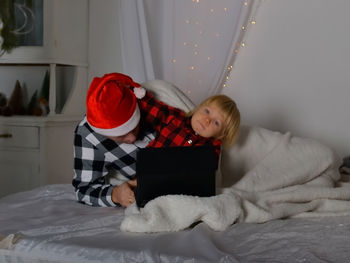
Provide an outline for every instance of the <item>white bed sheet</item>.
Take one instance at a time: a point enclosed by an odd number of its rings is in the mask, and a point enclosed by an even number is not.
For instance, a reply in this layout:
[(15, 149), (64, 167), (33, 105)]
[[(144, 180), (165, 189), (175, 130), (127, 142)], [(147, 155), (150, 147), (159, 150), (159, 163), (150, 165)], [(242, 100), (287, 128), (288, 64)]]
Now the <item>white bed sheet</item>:
[(276, 220), (261, 224), (241, 223), (235, 224), (225, 231), (219, 232), (214, 231), (204, 224), (200, 223), (183, 231), (168, 233), (143, 234), (120, 232), (120, 225), (124, 215), (124, 208), (104, 208), (87, 206), (76, 202), (72, 185), (51, 185), (12, 195), (0, 199), (0, 235), (4, 236), (14, 234), (19, 238), (13, 249), (0, 249), (0, 262), (133, 262), (349, 262), (350, 226), (350, 217), (335, 217)]

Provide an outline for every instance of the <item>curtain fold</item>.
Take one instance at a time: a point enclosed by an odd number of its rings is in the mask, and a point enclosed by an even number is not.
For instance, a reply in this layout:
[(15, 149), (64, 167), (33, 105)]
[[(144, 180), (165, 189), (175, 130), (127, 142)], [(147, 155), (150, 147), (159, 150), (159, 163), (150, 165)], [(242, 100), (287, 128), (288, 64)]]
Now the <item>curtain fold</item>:
[(143, 2), (142, 0), (132, 0), (128, 1), (122, 0), (119, 3), (119, 19), (121, 39), (121, 43), (122, 61), (125, 74), (132, 76), (135, 80), (141, 82), (155, 78), (152, 59), (149, 44), (148, 34)]
[(123, 73), (130, 75), (137, 81), (142, 82), (153, 79), (161, 79), (175, 84), (197, 104), (207, 97), (220, 92), (223, 84), (233, 62), (237, 48), (244, 32), (241, 28), (247, 21), (254, 0), (146, 0), (120, 0), (120, 6), (119, 10), (122, 54), (123, 60)]

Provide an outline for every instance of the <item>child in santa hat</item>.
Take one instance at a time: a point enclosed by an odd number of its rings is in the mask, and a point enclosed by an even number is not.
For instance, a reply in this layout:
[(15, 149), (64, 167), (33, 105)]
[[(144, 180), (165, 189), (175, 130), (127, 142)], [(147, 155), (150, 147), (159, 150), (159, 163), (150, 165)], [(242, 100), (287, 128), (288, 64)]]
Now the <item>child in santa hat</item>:
[[(140, 148), (145, 147), (154, 137), (150, 128), (143, 124), (140, 120), (141, 115), (137, 99), (131, 87), (139, 87), (140, 85), (132, 80), (129, 76), (117, 73), (107, 74), (102, 77), (95, 77), (91, 83), (88, 92), (86, 100), (86, 106), (87, 110), (85, 118), (79, 123), (75, 131), (74, 144), (74, 177), (72, 183), (75, 188), (77, 201), (94, 206), (113, 206), (120, 205), (124, 207), (128, 206), (135, 200), (133, 190), (137, 183), (131, 179), (135, 178), (136, 168), (135, 162), (136, 158), (136, 151)], [(130, 180), (123, 183), (118, 186), (114, 186), (107, 182), (106, 177), (113, 170), (121, 174)]]
[[(188, 114), (179, 109), (170, 106), (156, 99), (142, 88), (129, 77), (118, 73), (112, 73), (99, 78), (95, 78), (89, 89), (87, 97), (87, 116), (78, 127), (75, 138), (80, 140), (75, 145), (75, 177), (72, 184), (76, 187), (78, 201), (94, 205), (112, 205), (116, 203), (127, 206), (134, 202), (134, 195), (132, 189), (136, 185), (136, 181), (132, 180), (116, 187), (104, 184), (104, 177), (108, 172), (108, 165), (118, 170), (131, 179), (135, 174), (135, 157), (137, 148), (135, 144), (139, 132), (148, 130), (143, 127), (152, 126), (148, 131), (155, 130), (155, 137), (152, 141), (151, 135), (139, 137), (148, 140), (148, 147), (195, 146), (210, 144), (214, 145), (217, 155), (220, 154), (221, 143), (228, 145), (232, 144), (236, 137), (240, 121), (240, 114), (234, 100), (224, 95), (218, 95), (210, 97), (204, 101), (196, 108)], [(90, 130), (84, 138), (79, 131), (80, 126)], [(87, 158), (82, 158), (88, 152), (93, 153)], [(84, 142), (84, 147), (79, 146)], [(102, 147), (107, 144), (110, 147)], [(126, 147), (130, 152), (125, 151)], [(96, 160), (97, 155), (100, 159)], [(128, 160), (127, 164), (124, 160)]]

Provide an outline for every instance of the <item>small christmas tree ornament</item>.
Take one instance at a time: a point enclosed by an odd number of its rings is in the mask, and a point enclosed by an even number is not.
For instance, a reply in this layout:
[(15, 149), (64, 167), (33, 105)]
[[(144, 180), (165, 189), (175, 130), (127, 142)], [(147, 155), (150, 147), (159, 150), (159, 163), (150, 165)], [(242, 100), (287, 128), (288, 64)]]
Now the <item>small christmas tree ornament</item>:
[(46, 71), (42, 84), (42, 86), (40, 92), (38, 103), (38, 105), (42, 111), (42, 114), (40, 115), (47, 115), (49, 112), (50, 111), (49, 106), (49, 94), (50, 84), (49, 71)]
[(2, 93), (0, 93), (0, 115), (3, 115), (3, 110), (7, 105), (7, 100), (6, 96)]
[(34, 112), (36, 107), (38, 107), (38, 91), (36, 90), (33, 94), (28, 104), (27, 110), (27, 114), (30, 115), (35, 115)]
[(25, 109), (23, 101), (24, 101), (23, 95), (22, 88), (19, 81), (17, 80), (13, 91), (9, 100), (8, 105), (10, 109), (12, 114), (10, 115), (24, 115), (25, 113)]

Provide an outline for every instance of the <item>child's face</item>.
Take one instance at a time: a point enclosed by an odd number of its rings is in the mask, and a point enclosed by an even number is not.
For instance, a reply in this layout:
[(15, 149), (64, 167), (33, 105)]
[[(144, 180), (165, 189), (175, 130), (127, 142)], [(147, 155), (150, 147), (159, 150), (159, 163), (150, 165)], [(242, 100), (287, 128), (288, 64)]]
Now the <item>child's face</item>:
[(191, 119), (191, 125), (193, 130), (198, 134), (203, 137), (208, 138), (218, 138), (222, 133), (225, 127), (225, 119), (224, 115), (218, 106), (213, 103), (211, 104), (199, 107), (197, 111), (193, 115)]

